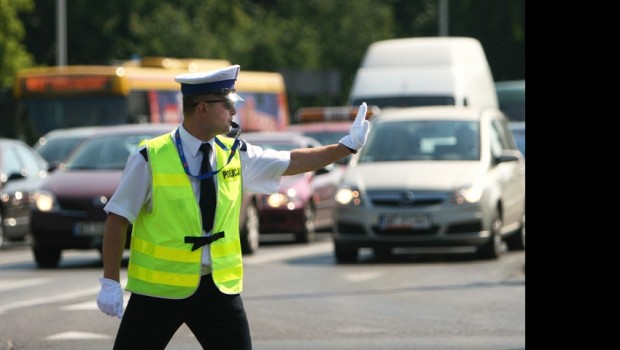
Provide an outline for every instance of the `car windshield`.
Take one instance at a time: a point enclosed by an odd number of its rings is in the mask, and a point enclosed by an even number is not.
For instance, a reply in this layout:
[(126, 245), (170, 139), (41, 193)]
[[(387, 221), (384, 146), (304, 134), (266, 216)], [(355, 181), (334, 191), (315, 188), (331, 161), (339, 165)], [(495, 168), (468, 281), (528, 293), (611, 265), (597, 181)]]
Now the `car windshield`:
[[(304, 135), (314, 138), (318, 141), (323, 145), (337, 144), (344, 137), (349, 134), (349, 130), (344, 131), (303, 131)], [(334, 163), (339, 164), (346, 165), (350, 161), (351, 155), (347, 155), (347, 156), (336, 161)]]
[(480, 147), (479, 124), (475, 122), (463, 121), (437, 120), (431, 121), (425, 120), (423, 121), (404, 121), (376, 123), (371, 130), (367, 143), (362, 149), (359, 160), (360, 163), (373, 162), (396, 161), (453, 160), (478, 160), (480, 156)]
[(65, 169), (70, 170), (86, 169), (109, 170), (116, 170), (124, 168), (129, 154), (145, 139), (151, 138), (155, 135), (144, 134), (136, 135), (108, 135), (89, 139), (79, 146), (76, 150), (70, 157), (65, 165)]
[(37, 149), (37, 152), (45, 159), (50, 163), (59, 162), (63, 161), (69, 154), (77, 145), (87, 137), (77, 137), (73, 137), (53, 139), (49, 140), (43, 145)]

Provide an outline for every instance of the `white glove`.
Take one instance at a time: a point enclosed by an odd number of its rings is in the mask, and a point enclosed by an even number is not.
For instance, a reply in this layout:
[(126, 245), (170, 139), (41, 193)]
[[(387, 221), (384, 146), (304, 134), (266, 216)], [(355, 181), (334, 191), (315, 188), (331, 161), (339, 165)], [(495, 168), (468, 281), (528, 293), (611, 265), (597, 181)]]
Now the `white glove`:
[(119, 282), (109, 279), (100, 277), (99, 280), (102, 285), (97, 297), (97, 305), (102, 312), (110, 316), (116, 316), (121, 319), (123, 315), (123, 292)]
[(347, 135), (340, 140), (339, 142), (350, 149), (355, 150), (355, 154), (365, 143), (368, 135), (369, 129), (369, 123), (366, 119), (367, 106), (364, 101), (360, 106), (356, 117), (351, 127), (349, 135)]

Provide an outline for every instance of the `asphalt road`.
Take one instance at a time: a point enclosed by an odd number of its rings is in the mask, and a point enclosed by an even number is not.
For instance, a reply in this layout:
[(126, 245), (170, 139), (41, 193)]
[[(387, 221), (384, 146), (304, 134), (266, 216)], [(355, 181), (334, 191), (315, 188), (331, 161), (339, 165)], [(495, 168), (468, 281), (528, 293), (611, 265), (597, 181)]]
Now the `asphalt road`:
[[(249, 319), (255, 350), (330, 350), (423, 349), (438, 350), (525, 349), (525, 255), (524, 251), (508, 252), (497, 261), (474, 260), (469, 254), (437, 252), (399, 251), (393, 257), (377, 259), (368, 251), (362, 251), (360, 263), (339, 265), (334, 261), (331, 243), (327, 235), (319, 235), (318, 241), (307, 245), (290, 243), (285, 236), (262, 242), (257, 254), (244, 257), (246, 278), (243, 299)], [(0, 249), (0, 349), (110, 349), (120, 320), (102, 314), (96, 307), (95, 299), (99, 288), (98, 278), (101, 274), (101, 264), (97, 251), (66, 251), (59, 269), (37, 270), (27, 245), (14, 245)], [(197, 349), (201, 347), (184, 325), (175, 335), (167, 349)]]

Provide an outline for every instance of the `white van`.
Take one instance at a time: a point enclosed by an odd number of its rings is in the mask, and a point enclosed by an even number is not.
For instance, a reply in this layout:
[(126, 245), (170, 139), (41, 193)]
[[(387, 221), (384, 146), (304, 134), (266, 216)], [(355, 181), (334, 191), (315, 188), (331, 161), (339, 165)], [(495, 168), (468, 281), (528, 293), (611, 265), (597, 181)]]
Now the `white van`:
[(355, 77), (348, 100), (349, 105), (358, 105), (362, 102), (383, 108), (389, 107), (443, 105), (469, 106), (478, 108), (491, 107), (498, 108), (498, 102), (493, 77), (482, 46), (477, 39), (465, 37), (421, 37), (385, 40), (372, 43), (367, 50)]

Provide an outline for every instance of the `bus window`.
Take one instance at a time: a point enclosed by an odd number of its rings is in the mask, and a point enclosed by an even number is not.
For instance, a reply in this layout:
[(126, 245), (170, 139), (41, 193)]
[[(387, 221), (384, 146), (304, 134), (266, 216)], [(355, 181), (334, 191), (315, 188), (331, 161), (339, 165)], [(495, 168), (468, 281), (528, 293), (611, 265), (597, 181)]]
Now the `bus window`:
[(280, 73), (245, 71), (241, 70), (236, 85), (237, 92), (245, 101), (237, 102), (235, 108), (237, 112), (234, 118), (236, 123), (238, 123), (243, 131), (273, 131), (284, 130), (289, 124), (289, 117), (285, 86), (283, 77)]

